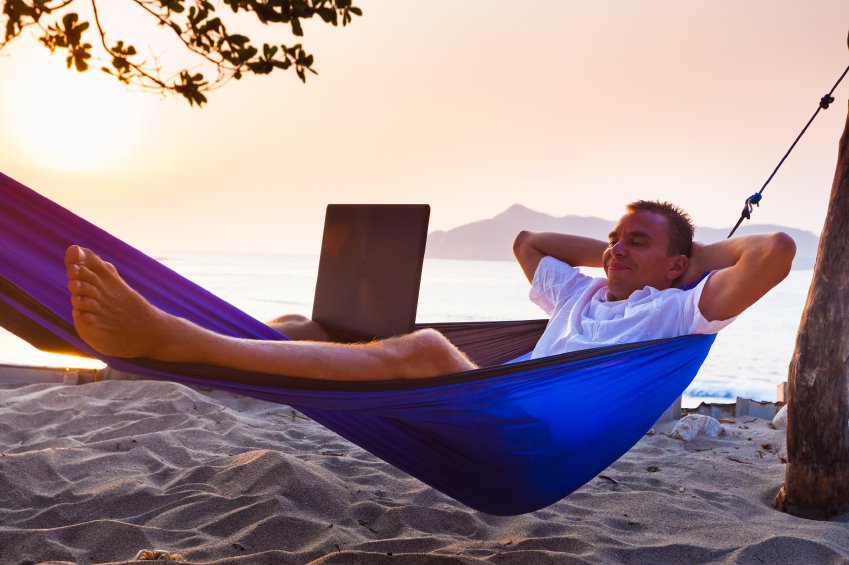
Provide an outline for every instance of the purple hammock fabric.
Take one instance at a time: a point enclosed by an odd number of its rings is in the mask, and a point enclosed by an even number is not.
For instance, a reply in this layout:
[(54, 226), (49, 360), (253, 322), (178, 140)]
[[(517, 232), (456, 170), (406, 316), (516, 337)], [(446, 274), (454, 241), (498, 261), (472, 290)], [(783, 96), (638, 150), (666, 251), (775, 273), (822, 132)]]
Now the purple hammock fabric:
[[(416, 381), (327, 382), (225, 369), (218, 367), (166, 363), (145, 359), (119, 359), (100, 356), (81, 341), (74, 330), (63, 260), (66, 247), (74, 243), (90, 248), (114, 264), (127, 282), (157, 307), (222, 334), (254, 339), (285, 340), (283, 336), (147, 256), (8, 177), (0, 173), (0, 240), (4, 251), (0, 266), (0, 324), (42, 349), (97, 357), (119, 370), (195, 385), (202, 385), (291, 406), (386, 461), (472, 508), (495, 515), (516, 515), (548, 506), (586, 483), (633, 446), (692, 381), (707, 354), (715, 336), (692, 336), (602, 348)], [(433, 324), (481, 365), (502, 363), (530, 350), (546, 324), (542, 321), (444, 324)]]

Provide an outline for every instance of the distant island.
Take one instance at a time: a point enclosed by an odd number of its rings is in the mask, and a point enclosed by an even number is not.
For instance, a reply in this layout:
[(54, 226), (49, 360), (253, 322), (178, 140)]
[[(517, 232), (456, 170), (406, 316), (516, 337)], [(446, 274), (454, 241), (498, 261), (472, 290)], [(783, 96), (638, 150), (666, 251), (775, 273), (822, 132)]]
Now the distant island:
[[(513, 260), (512, 241), (520, 230), (564, 232), (605, 240), (609, 231), (616, 221), (605, 219), (571, 215), (556, 217), (516, 204), (495, 217), (470, 223), (447, 231), (434, 231), (428, 235), (426, 257), (433, 258), (475, 260)], [(784, 231), (793, 237), (797, 244), (797, 254), (793, 265), (793, 269), (812, 269), (816, 258), (818, 235), (808, 231), (776, 225), (744, 223), (736, 232), (742, 234)], [(697, 227), (695, 240), (707, 243), (718, 241), (727, 237), (728, 229)]]

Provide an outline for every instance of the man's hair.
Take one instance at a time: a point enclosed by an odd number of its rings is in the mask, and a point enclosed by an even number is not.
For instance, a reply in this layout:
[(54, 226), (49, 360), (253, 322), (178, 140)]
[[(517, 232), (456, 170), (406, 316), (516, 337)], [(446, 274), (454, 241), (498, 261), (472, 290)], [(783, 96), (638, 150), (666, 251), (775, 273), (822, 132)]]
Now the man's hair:
[(694, 228), (690, 216), (681, 208), (669, 202), (659, 201), (637, 200), (626, 205), (626, 209), (629, 213), (644, 212), (651, 212), (662, 216), (667, 220), (670, 243), (669, 242), (668, 255), (674, 255), (683, 254), (689, 257), (691, 253), (694, 234)]

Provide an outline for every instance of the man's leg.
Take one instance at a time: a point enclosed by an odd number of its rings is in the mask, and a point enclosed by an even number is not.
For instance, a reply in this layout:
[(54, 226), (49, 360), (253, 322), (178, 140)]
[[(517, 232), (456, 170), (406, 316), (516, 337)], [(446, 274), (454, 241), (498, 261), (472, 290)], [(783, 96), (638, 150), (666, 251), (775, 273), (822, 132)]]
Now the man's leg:
[(80, 337), (98, 352), (110, 356), (129, 358), (146, 357), (166, 361), (199, 363), (290, 376), (334, 380), (384, 380), (427, 377), (474, 369), (475, 365), (438, 332), (425, 329), (408, 335), (365, 344), (343, 344), (302, 341), (265, 341), (234, 338), (214, 333), (184, 319), (173, 316), (154, 307), (124, 282), (112, 265), (103, 261), (91, 251), (71, 245), (65, 255), (75, 326)]

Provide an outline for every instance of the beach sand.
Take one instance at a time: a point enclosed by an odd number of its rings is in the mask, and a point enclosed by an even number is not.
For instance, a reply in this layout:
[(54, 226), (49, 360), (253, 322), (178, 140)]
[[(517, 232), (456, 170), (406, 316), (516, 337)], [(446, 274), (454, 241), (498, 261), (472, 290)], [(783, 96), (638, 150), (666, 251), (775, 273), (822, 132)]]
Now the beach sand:
[(775, 512), (771, 504), (784, 476), (784, 435), (765, 420), (738, 417), (723, 424), (725, 433), (717, 439), (698, 438), (688, 443), (668, 437), (673, 423), (664, 424), (587, 485), (551, 507), (518, 517), (494, 517), (470, 510), (381, 461), (286, 406), (164, 382), (148, 381), (106, 381), (72, 386), (44, 384), (5, 387), (0, 392), (0, 563), (72, 562), (77, 563), (130, 562), (140, 549), (161, 549), (180, 553), (188, 562), (258, 564), (269, 563), (635, 563), (846, 563), (849, 559), (849, 515), (827, 522), (808, 521)]

